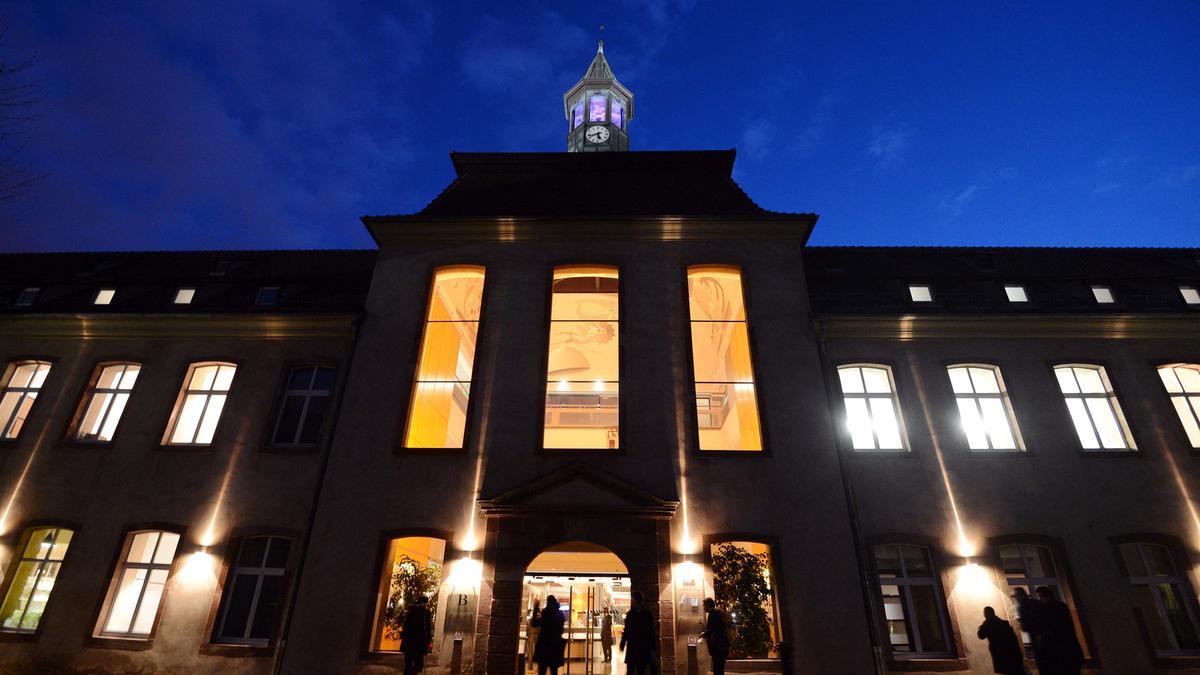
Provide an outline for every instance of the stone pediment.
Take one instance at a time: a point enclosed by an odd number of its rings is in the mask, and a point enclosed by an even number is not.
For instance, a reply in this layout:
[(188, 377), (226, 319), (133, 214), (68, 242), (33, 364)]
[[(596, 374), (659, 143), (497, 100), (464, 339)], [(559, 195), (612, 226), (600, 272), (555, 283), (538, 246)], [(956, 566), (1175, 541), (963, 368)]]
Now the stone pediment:
[(541, 476), (526, 484), (510, 490), (490, 499), (480, 499), (480, 507), (486, 516), (578, 513), (596, 513), (638, 515), (645, 517), (670, 518), (673, 514), (679, 502), (659, 498), (611, 474), (597, 470), (583, 464), (574, 464)]

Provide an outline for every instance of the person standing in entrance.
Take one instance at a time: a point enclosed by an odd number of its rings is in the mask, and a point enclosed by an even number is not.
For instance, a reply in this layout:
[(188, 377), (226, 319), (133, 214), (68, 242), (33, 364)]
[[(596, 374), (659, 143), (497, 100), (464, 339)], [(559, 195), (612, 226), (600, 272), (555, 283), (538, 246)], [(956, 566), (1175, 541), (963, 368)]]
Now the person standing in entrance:
[(608, 663), (612, 661), (613, 632), (612, 617), (612, 610), (606, 606), (603, 612), (601, 625), (600, 640), (603, 652), (603, 662)]
[(729, 648), (729, 640), (727, 623), (723, 613), (716, 608), (714, 599), (706, 598), (703, 603), (706, 614), (705, 621), (705, 628), (700, 637), (705, 640), (707, 648), (711, 661), (712, 675), (724, 675)]
[(643, 606), (644, 596), (641, 591), (634, 590), (631, 594), (631, 607), (625, 616), (624, 628), (620, 641), (620, 649), (625, 652), (625, 661), (627, 668), (627, 675), (649, 675), (651, 671), (651, 664), (656, 633), (653, 614)]
[(992, 660), (994, 672), (1004, 675), (1025, 675), (1026, 671), (1016, 635), (1009, 623), (997, 617), (995, 611), (992, 607), (988, 606), (983, 609), (985, 619), (977, 631), (977, 635), (980, 639), (987, 640), (989, 650)]
[(526, 628), (526, 642), (525, 646), (526, 670), (532, 670), (534, 666), (534, 651), (537, 644), (540, 631), (541, 621), (541, 611), (540, 602), (536, 597), (533, 601)]
[(432, 637), (432, 618), (427, 606), (428, 599), (424, 596), (418, 596), (415, 600), (414, 605), (408, 609), (403, 622), (400, 650), (405, 656), (405, 675), (413, 675), (423, 670), (425, 655), (431, 651)]
[(558, 602), (555, 596), (549, 594), (546, 598), (545, 608), (541, 615), (539, 632), (534, 652), (534, 660), (538, 665), (538, 675), (544, 675), (548, 672), (552, 675), (556, 675), (564, 660), (565, 641), (563, 637), (563, 630), (565, 622)]

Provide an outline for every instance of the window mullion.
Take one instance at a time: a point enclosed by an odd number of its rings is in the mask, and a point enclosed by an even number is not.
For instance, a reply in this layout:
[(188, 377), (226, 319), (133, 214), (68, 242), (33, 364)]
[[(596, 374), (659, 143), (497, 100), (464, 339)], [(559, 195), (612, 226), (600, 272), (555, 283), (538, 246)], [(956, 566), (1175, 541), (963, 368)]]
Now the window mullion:
[(293, 433), (292, 442), (293, 445), (299, 444), (302, 431), (305, 425), (308, 410), (311, 399), (310, 395), (305, 394), (303, 398), (303, 402), (300, 415), (298, 421), (297, 426)]
[(1104, 442), (1099, 430), (1098, 425), (1095, 420), (1091, 409), (1087, 402), (1088, 398), (1096, 398), (1085, 395), (1081, 395), (1080, 400), (1084, 409), (1094, 434), (1101, 450), (1106, 449), (1104, 446)]
[(246, 623), (243, 629), (242, 640), (249, 640), (255, 617), (258, 610), (258, 604), (264, 577), (260, 574), (255, 575), (255, 589), (252, 598)]
[(995, 444), (985, 422), (981, 402), (984, 395), (978, 393), (970, 397), (977, 411), (977, 418), (982, 428), (981, 430), (984, 434), (987, 446), (986, 449), (991, 450), (995, 449)]
[(197, 419), (195, 427), (192, 431), (191, 439), (188, 444), (196, 444), (200, 430), (204, 425), (209, 405), (213, 397), (211, 390), (202, 394), (204, 397), (204, 404), (200, 414)]

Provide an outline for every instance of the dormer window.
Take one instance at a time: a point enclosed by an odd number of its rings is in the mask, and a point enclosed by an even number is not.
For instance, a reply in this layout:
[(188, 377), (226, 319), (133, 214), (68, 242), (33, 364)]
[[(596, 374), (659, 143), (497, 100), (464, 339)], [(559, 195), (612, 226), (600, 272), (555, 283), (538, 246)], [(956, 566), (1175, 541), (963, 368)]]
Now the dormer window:
[(191, 287), (181, 287), (178, 288), (173, 300), (173, 304), (180, 305), (187, 305), (192, 303), (195, 295), (196, 289)]
[(255, 302), (255, 306), (273, 306), (277, 304), (280, 294), (280, 287), (262, 287), (258, 290)]
[(210, 273), (210, 276), (224, 276), (228, 271), (231, 263), (227, 260), (219, 260)]
[(1195, 286), (1185, 285), (1178, 288), (1186, 304), (1194, 306), (1196, 305), (1200, 305), (1200, 291)]
[(931, 286), (922, 284), (910, 284), (908, 288), (912, 302), (919, 303), (927, 303), (932, 302)]
[(1028, 302), (1028, 297), (1025, 288), (1021, 285), (1009, 284), (1004, 286), (1005, 291), (1008, 301), (1012, 303), (1023, 303)]
[(32, 305), (36, 299), (40, 289), (36, 287), (30, 287), (22, 290), (18, 296), (16, 302), (16, 306), (27, 307)]
[(1094, 298), (1097, 304), (1115, 304), (1115, 297), (1111, 288), (1103, 285), (1093, 285), (1091, 288)]
[(115, 296), (116, 289), (110, 288), (103, 288), (98, 290), (93, 302), (94, 305), (110, 305)]

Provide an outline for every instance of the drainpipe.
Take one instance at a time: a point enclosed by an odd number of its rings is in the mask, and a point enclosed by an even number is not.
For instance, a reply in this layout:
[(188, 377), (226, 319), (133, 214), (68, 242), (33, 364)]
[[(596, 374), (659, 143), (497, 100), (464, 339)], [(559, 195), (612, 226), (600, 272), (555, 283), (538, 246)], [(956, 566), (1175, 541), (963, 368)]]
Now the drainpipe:
[(828, 357), (825, 341), (824, 324), (820, 319), (815, 319), (812, 323), (817, 339), (817, 344), (823, 375), (831, 428), (835, 442), (842, 485), (848, 505), (849, 524), (854, 542), (855, 555), (858, 568), (863, 601), (869, 622), (867, 633), (870, 639), (876, 675), (886, 674), (882, 649), (876, 633), (876, 627), (880, 622), (879, 611), (872, 599), (872, 583), (866, 562), (866, 553), (861, 533), (861, 528), (858, 511), (844, 449), (837, 443), (838, 433), (837, 425), (833, 422), (837, 408), (837, 396), (833, 389), (833, 383), (837, 376)]
[(322, 457), (304, 536), (303, 552), (298, 562), (291, 594), (291, 600), (285, 608), (279, 635), (279, 642), (272, 670), (273, 675), (280, 675), (285, 656), (294, 609), (302, 584), (303, 574), (311, 543), (311, 537), (317, 516), (321, 496), (336, 434), (342, 403), (346, 395), (347, 384), (354, 364), (354, 360), (362, 325), (365, 321), (365, 312), (361, 312), (352, 320), (352, 342), (349, 357), (346, 361), (345, 372), (342, 376), (342, 385), (339, 389), (337, 398), (331, 411), (333, 416), (325, 450)]

